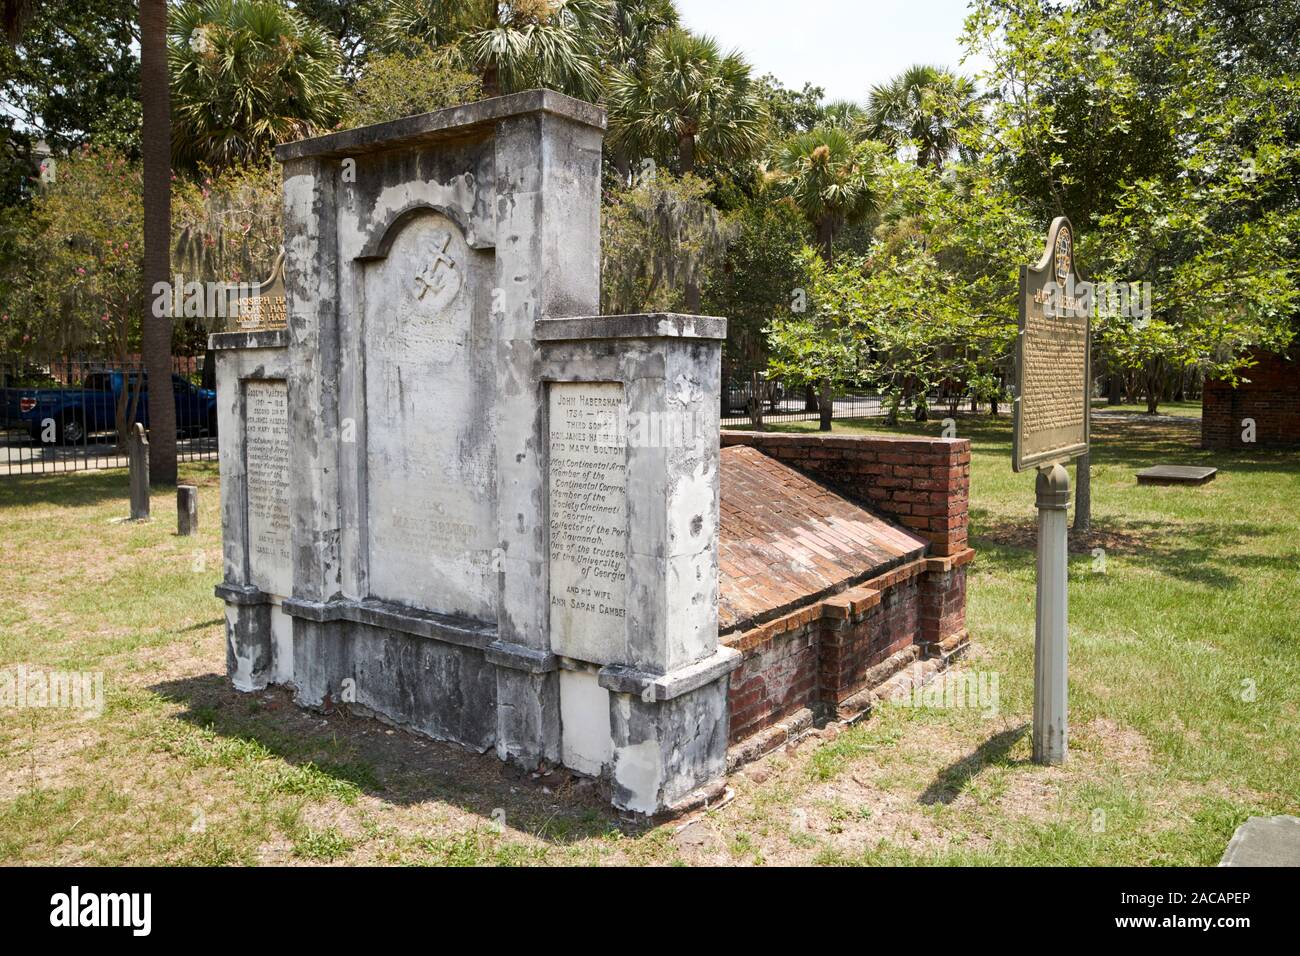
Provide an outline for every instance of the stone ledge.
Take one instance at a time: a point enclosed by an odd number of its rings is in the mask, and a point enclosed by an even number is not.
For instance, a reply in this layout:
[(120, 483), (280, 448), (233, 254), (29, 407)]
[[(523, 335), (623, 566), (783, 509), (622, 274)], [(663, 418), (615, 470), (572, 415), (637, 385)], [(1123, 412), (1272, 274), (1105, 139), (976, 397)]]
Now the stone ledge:
[(229, 604), (249, 606), (274, 603), (271, 595), (252, 585), (242, 585), (223, 583), (217, 584), (214, 588), (214, 595)]
[(340, 600), (320, 602), (287, 597), (282, 604), (283, 611), (291, 616), (322, 623), (344, 621), (384, 628), (447, 643), (484, 650), (493, 642), (496, 633), (495, 627), (477, 622), (372, 599), (364, 601)]
[(633, 694), (644, 700), (660, 702), (674, 699), (684, 694), (704, 686), (731, 672), (742, 663), (742, 655), (730, 647), (721, 646), (708, 658), (663, 674), (649, 674), (624, 665), (613, 664), (602, 667), (598, 673), (598, 682), (601, 687), (617, 693)]
[(285, 348), (289, 347), (289, 334), (287, 328), (251, 330), (210, 333), (208, 343), (209, 348), (216, 351), (224, 350)]
[(505, 641), (495, 640), (485, 648), (485, 657), (488, 662), (499, 666), (528, 673), (545, 673), (556, 670), (560, 665), (559, 658), (552, 652), (542, 649)]
[(602, 131), (606, 125), (605, 111), (596, 105), (549, 90), (536, 89), (492, 98), (409, 117), (282, 144), (275, 148), (276, 159), (281, 162), (314, 157), (342, 157), (454, 139), (478, 131), (491, 131), (499, 120), (530, 113), (548, 113)]
[(727, 319), (719, 317), (672, 313), (645, 313), (624, 315), (545, 318), (536, 321), (534, 327), (535, 338), (541, 342), (553, 342), (618, 339), (675, 339), (680, 338), (693, 339), (726, 340)]

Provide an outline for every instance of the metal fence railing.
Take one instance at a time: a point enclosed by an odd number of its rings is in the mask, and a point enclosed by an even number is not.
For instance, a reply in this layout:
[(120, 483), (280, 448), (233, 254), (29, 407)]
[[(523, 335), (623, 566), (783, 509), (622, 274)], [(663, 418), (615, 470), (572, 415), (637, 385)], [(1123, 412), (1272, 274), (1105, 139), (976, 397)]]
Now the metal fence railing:
[[(61, 357), (44, 362), (0, 361), (0, 477), (52, 474), (127, 466), (124, 433), (134, 421), (149, 425), (149, 404), (152, 390), (141, 361), (116, 362), (110, 360)], [(185, 461), (215, 458), (217, 453), (215, 392), (202, 387), (203, 357), (174, 357), (169, 397), (175, 404), (178, 432), (178, 460)]]
[[(742, 428), (752, 427), (751, 400), (757, 391), (760, 400), (763, 425), (820, 420), (820, 413), (816, 394), (804, 385), (787, 385), (783, 383), (766, 381), (756, 384), (746, 381), (725, 385), (721, 417), (722, 428)], [(832, 400), (832, 420), (884, 417), (889, 409), (890, 401), (888, 397), (867, 389), (835, 391)], [(942, 419), (955, 410), (960, 413), (972, 408), (971, 395), (945, 391), (931, 395), (924, 401), (930, 419)], [(917, 402), (915, 395), (900, 404), (900, 417), (914, 418)]]

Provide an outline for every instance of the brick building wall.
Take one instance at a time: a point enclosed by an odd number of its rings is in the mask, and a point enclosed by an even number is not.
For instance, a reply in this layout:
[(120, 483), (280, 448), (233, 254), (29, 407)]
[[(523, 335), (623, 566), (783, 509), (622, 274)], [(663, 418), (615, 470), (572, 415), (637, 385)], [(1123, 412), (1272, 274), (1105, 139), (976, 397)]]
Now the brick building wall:
[[(1300, 447), (1300, 354), (1289, 358), (1269, 352), (1258, 351), (1253, 354), (1259, 364), (1241, 373), (1251, 381), (1241, 383), (1235, 388), (1223, 381), (1208, 379), (1204, 385), (1201, 447), (1209, 449), (1236, 449), (1258, 447)], [(1252, 445), (1243, 441), (1246, 419), (1253, 419), (1255, 427), (1255, 441)]]

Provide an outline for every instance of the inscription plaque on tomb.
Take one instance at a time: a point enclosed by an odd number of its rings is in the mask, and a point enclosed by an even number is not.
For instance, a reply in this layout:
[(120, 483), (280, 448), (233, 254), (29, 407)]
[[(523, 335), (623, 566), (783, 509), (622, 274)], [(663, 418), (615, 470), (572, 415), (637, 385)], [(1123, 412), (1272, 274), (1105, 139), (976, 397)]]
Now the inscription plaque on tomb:
[(289, 504), (289, 438), (286, 382), (249, 380), (244, 383), (246, 419), (245, 443), (248, 543), (251, 582), (262, 591), (283, 596), (290, 595), (292, 586)]
[(408, 222), (392, 242), (386, 257), (366, 267), (364, 329), (369, 590), (375, 598), (445, 613), (491, 620), (496, 614), (495, 518), (491, 488), (495, 480), (494, 381), (487, 309), (490, 264), (469, 248), (459, 226), (444, 215), (430, 212)]
[(1021, 267), (1013, 436), (1013, 468), (1016, 472), (1048, 462), (1061, 462), (1088, 452), (1090, 425), (1090, 339), (1089, 310), (1085, 301), (1074, 294), (1079, 280), (1074, 268), (1072, 225), (1064, 216), (1052, 222), (1044, 255), (1036, 265)]
[(549, 389), (549, 427), (550, 628), (553, 649), (560, 655), (600, 664), (617, 661), (626, 642), (627, 520), (627, 445), (619, 425), (624, 402), (623, 385), (612, 383), (554, 383)]

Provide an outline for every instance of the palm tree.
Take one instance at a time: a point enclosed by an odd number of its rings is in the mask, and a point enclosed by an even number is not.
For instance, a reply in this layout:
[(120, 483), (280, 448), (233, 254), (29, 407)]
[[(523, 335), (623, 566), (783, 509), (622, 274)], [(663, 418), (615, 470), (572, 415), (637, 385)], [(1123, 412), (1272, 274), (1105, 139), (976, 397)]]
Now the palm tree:
[[(611, 25), (601, 42), (605, 76), (617, 68), (635, 74), (643, 67), (658, 38), (666, 31), (679, 28), (679, 17), (673, 0), (614, 0), (611, 4)], [(616, 144), (606, 143), (622, 183), (626, 184), (630, 181), (631, 157), (626, 143)]]
[[(171, 159), (170, 154), (170, 104), (166, 57), (167, 0), (140, 0), (141, 71), (143, 190), (143, 277), (142, 302), (152, 301), (149, 293), (156, 283), (169, 281)], [(171, 351), (172, 325), (170, 317), (155, 318), (148, 309), (143, 315), (142, 348), (146, 372), (154, 385), (155, 399), (150, 408), (150, 478), (155, 487), (174, 487), (177, 479), (175, 406), (171, 399), (172, 356)], [(0, 22), (10, 43), (16, 42), (34, 9), (34, 0), (0, 0)]]
[[(168, 12), (166, 0), (140, 0), (142, 128), (143, 280), (145, 290), (152, 290), (156, 284), (170, 281), (171, 182), (172, 176), (170, 98), (166, 45)], [(150, 482), (157, 487), (171, 488), (177, 484), (176, 417), (171, 385), (173, 328), (171, 316), (156, 317), (147, 309), (142, 320), (142, 352), (148, 378), (152, 385), (153, 398), (149, 406), (150, 430)]]
[(340, 115), (345, 93), (337, 43), (322, 27), (273, 0), (201, 0), (180, 6), (172, 16), (168, 48), (175, 102), (174, 119), (175, 159), (186, 164), (201, 162), (220, 167), (264, 159), (275, 144), (328, 129)]
[(875, 181), (878, 158), (870, 143), (857, 143), (848, 132), (840, 128), (820, 126), (810, 131), (787, 138), (776, 147), (766, 180), (780, 192), (790, 198), (807, 221), (816, 238), (818, 250), (824, 261), (832, 263), (835, 237), (845, 225), (860, 221), (876, 207)]
[(867, 129), (870, 135), (895, 148), (911, 143), (917, 148), (916, 161), (919, 166), (940, 169), (949, 155), (960, 146), (960, 132), (978, 119), (980, 98), (973, 82), (942, 67), (914, 65), (885, 84), (877, 85), (871, 90), (867, 110)]
[(595, 102), (601, 90), (599, 39), (612, 28), (608, 0), (517, 0), (501, 3), (491, 0), (395, 0), (380, 29), (385, 47), (394, 52), (408, 52), (412, 46), (445, 47), (458, 54), (463, 64), (479, 72), (488, 96), (544, 86)]
[(737, 160), (752, 154), (762, 140), (763, 114), (748, 63), (736, 52), (723, 55), (714, 39), (675, 28), (660, 35), (639, 69), (614, 68), (607, 82), (610, 146), (638, 155), (663, 159), (674, 157), (680, 174), (693, 173), (698, 162)]

